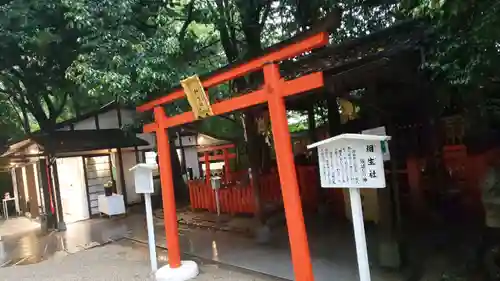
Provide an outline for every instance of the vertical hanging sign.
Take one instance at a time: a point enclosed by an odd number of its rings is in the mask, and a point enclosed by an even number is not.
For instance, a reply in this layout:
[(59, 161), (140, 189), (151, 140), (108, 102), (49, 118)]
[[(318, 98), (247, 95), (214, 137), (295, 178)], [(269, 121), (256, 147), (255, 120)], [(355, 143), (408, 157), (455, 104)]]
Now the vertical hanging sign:
[(189, 103), (195, 116), (195, 119), (199, 119), (214, 115), (208, 98), (208, 97), (198, 76), (194, 75), (185, 79), (180, 82), (183, 88)]

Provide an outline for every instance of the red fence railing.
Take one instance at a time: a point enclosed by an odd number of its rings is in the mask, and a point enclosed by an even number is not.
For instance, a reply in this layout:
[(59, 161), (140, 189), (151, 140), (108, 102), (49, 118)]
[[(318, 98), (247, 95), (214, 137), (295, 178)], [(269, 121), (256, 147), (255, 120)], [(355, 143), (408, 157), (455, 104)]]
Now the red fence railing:
[[(249, 183), (240, 184), (219, 189), (219, 197), (221, 212), (224, 213), (235, 214), (240, 213), (251, 214), (255, 214), (255, 206), (253, 189)], [(319, 199), (319, 184), (317, 174), (317, 167), (313, 166), (299, 166), (297, 169), (297, 174), (301, 199), (304, 211), (313, 212), (317, 210)], [(203, 180), (193, 180), (188, 183), (192, 209), (204, 209), (212, 212), (216, 212), (215, 195), (210, 185)], [(260, 176), (260, 198), (265, 203), (270, 203), (281, 204), (283, 200), (282, 197), (278, 171), (274, 171)], [(344, 211), (342, 190), (338, 189), (328, 189), (325, 191), (327, 197), (326, 202), (334, 206), (335, 213), (342, 215)], [(241, 174), (236, 172), (234, 175)]]

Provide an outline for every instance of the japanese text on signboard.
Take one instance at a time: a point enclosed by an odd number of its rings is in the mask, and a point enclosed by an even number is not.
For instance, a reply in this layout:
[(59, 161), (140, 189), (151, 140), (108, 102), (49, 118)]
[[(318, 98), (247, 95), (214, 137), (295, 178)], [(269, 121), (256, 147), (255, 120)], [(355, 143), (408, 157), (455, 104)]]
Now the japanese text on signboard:
[(323, 187), (337, 187), (342, 188), (357, 187), (376, 188), (385, 186), (385, 176), (383, 166), (382, 152), (379, 142), (353, 141), (355, 142), (341, 142), (325, 145), (318, 148), (319, 160), (321, 180)]

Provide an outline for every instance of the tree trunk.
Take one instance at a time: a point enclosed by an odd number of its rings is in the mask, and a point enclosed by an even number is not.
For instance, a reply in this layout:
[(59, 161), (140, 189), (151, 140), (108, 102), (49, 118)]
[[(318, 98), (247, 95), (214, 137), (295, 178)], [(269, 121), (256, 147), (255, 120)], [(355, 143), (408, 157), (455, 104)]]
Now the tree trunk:
[(329, 137), (333, 137), (341, 133), (341, 126), (339, 108), (337, 102), (337, 97), (331, 93), (327, 92), (326, 95), (327, 104), (328, 118), (328, 125)]
[(246, 112), (244, 119), (245, 127), (245, 131), (247, 138), (247, 153), (250, 164), (251, 172), (251, 183), (253, 187), (254, 195), (255, 211), (256, 209), (255, 215), (258, 220), (262, 223), (266, 222), (262, 211), (262, 204), (260, 196), (260, 183), (261, 161), (260, 152), (259, 154), (261, 148), (258, 143), (259, 141), (257, 134), (257, 127), (255, 121), (255, 115), (251, 112)]
[(172, 172), (174, 184), (174, 189), (175, 199), (178, 207), (184, 207), (189, 201), (189, 197), (188, 188), (182, 176), (182, 170), (178, 155), (175, 146), (175, 138), (176, 134), (174, 129), (168, 129), (166, 133), (169, 133), (169, 138), (170, 140), (169, 147), (171, 155), (171, 160)]
[(44, 144), (45, 153), (49, 160), (49, 164), (52, 171), (53, 179), (53, 202), (56, 209), (57, 225), (57, 229), (60, 231), (66, 231), (66, 225), (64, 221), (63, 210), (61, 199), (60, 189), (59, 178), (57, 167), (57, 161), (55, 146), (52, 137), (55, 132), (55, 121), (50, 120), (46, 118), (45, 122), (39, 122), (40, 126), (40, 130), (48, 136), (47, 140), (48, 142)]
[(50, 162), (46, 159), (42, 159), (38, 161), (38, 165), (39, 169), (38, 174), (39, 181), (41, 188), (40, 188), (43, 195), (43, 212), (45, 216), (46, 221), (45, 222), (47, 229), (56, 229), (56, 219), (53, 215), (51, 209), (50, 191), (49, 187), (51, 180), (51, 176), (47, 173), (50, 172), (50, 168), (48, 164)]

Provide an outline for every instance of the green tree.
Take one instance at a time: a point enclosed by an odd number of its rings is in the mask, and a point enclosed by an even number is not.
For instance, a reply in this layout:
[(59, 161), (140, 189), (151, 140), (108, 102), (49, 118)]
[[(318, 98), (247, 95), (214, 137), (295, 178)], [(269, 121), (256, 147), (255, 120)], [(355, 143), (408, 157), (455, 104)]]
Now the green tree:
[(430, 58), (427, 65), (433, 72), (436, 77), (445, 79), (452, 84), (485, 87), (500, 82), (500, 70), (498, 66), (500, 59), (500, 44), (498, 38), (500, 38), (500, 0), (469, 1), (457, 0), (405, 0), (403, 6), (403, 10), (408, 15), (419, 18), (426, 18), (434, 30), (433, 43), (431, 47)]
[(3, 99), (10, 102), (14, 108), (21, 111), (20, 117), (25, 131), (30, 132), (29, 122), (35, 121), (42, 131), (52, 131), (58, 118), (64, 111), (70, 96), (76, 98), (77, 92), (72, 81), (65, 78), (65, 72), (76, 57), (79, 46), (77, 30), (69, 25), (65, 17), (64, 7), (56, 1), (36, 1), (14, 0), (1, 4), (0, 9), (0, 50), (2, 54), (2, 59), (0, 63), (0, 89)]
[(14, 104), (8, 100), (4, 99), (0, 99), (0, 147), (5, 144), (6, 144), (8, 140), (14, 137), (18, 137), (23, 134), (22, 124), (24, 119), (21, 117), (22, 112), (18, 111)]
[[(109, 92), (116, 96), (128, 99), (141, 99), (146, 96), (153, 97), (176, 85), (181, 78), (194, 73), (201, 74), (239, 60), (260, 55), (265, 47), (289, 37), (302, 30), (308, 29), (331, 12), (335, 5), (343, 6), (348, 19), (341, 27), (342, 32), (335, 33), (334, 39), (339, 42), (348, 37), (359, 35), (390, 24), (392, 20), (388, 10), (392, 4), (371, 1), (361, 4), (353, 0), (339, 1), (317, 0), (313, 1), (271, 0), (213, 0), (165, 1), (107, 0), (98, 2), (86, 0), (64, 0), (69, 10), (67, 14), (82, 30), (88, 30), (88, 36), (81, 39), (82, 44), (89, 46), (88, 51), (81, 53), (72, 65), (68, 74), (71, 79), (91, 93)], [(262, 83), (262, 78), (257, 74), (234, 81), (210, 92), (211, 97), (223, 98), (245, 90), (254, 85)], [(250, 146), (258, 143), (260, 147), (249, 147), (248, 151), (261, 151), (264, 146), (264, 139), (255, 133), (255, 119), (259, 112), (247, 111), (244, 115), (246, 134)], [(166, 107), (169, 113), (188, 110), (187, 102), (179, 102)], [(251, 153), (251, 160), (255, 172), (259, 171), (260, 153)], [(218, 119), (205, 120), (200, 124), (217, 122)], [(237, 122), (240, 118), (236, 116), (232, 118)], [(206, 125), (200, 127), (211, 127)]]
[(432, 30), (426, 54), (426, 61), (423, 67), (430, 73), (439, 95), (438, 111), (448, 108), (452, 105), (465, 115), (467, 121), (466, 128), (467, 135), (474, 138), (483, 137), (486, 132), (500, 124), (500, 98), (498, 94), (500, 87), (500, 45), (499, 41), (500, 35), (500, 0), (467, 1), (459, 0), (404, 0), (400, 8), (404, 15), (425, 20)]
[(186, 19), (202, 17), (201, 13), (194, 13), (192, 9), (193, 1), (177, 1), (107, 0), (103, 1), (73, 0), (63, 0), (68, 8), (67, 17), (86, 34), (78, 39), (86, 48), (73, 63), (68, 71), (68, 76), (92, 95), (109, 94), (125, 100), (142, 100), (147, 96), (161, 95), (188, 74), (204, 72), (222, 65), (216, 56), (209, 56), (216, 53), (216, 45), (213, 40), (214, 31), (204, 25), (185, 25)]

